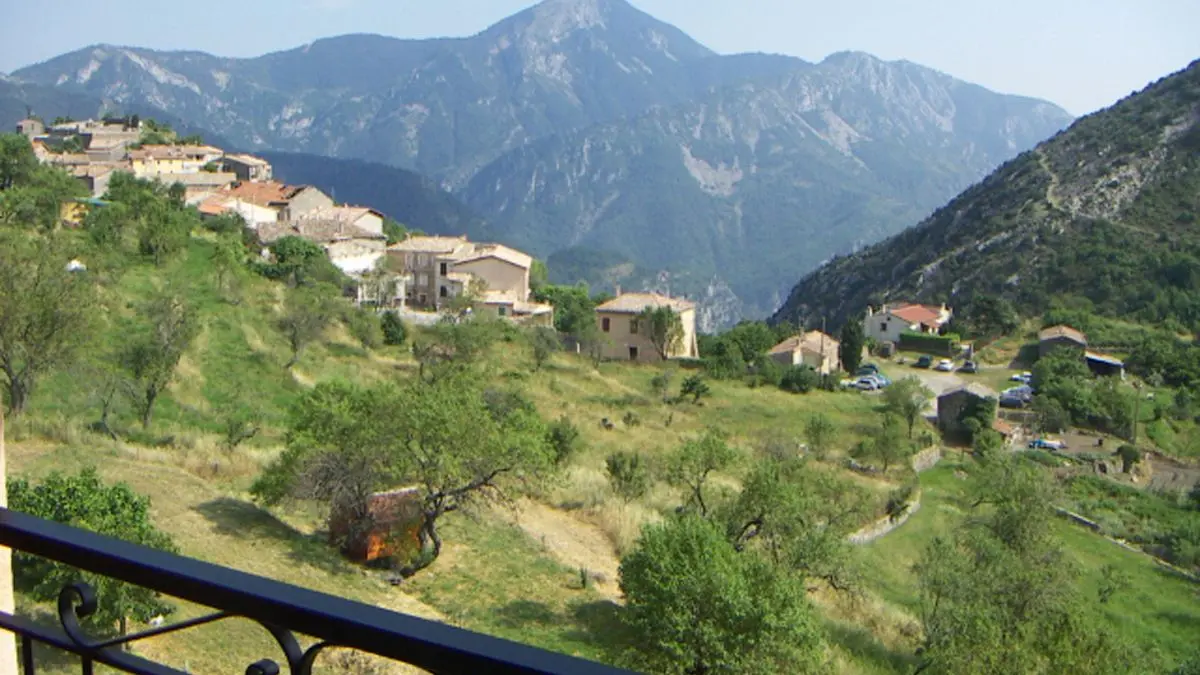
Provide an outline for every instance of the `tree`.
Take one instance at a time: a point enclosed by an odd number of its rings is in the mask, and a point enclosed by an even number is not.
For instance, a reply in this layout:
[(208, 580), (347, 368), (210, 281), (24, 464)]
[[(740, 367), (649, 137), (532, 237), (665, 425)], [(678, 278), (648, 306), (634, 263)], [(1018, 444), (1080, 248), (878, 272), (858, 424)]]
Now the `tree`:
[(776, 334), (765, 322), (745, 320), (740, 322), (724, 334), (721, 339), (733, 343), (739, 348), (742, 361), (748, 364), (755, 363), (777, 344)]
[(324, 249), (312, 242), (297, 236), (286, 236), (277, 240), (269, 246), (274, 262), (260, 265), (261, 272), (269, 278), (283, 280), (291, 286), (326, 284), (342, 287), (345, 279), (344, 275), (333, 265)]
[(980, 463), (985, 464), (993, 461), (999, 457), (1003, 447), (1003, 437), (997, 432), (991, 429), (984, 429), (975, 434), (972, 444), (972, 451), (975, 457)]
[(913, 438), (914, 428), (916, 423), (934, 395), (930, 389), (924, 386), (920, 380), (914, 376), (909, 376), (895, 382), (884, 390), (884, 397), (886, 409), (906, 422), (909, 440)]
[(839, 349), (839, 358), (845, 371), (855, 373), (861, 364), (862, 358), (862, 353), (866, 340), (861, 320), (852, 317), (846, 321), (841, 330)]
[(606, 473), (609, 483), (613, 490), (624, 502), (628, 503), (644, 496), (648, 493), (652, 483), (650, 472), (647, 465), (643, 462), (640, 454), (633, 452), (616, 452), (608, 456), (605, 463)]
[(40, 377), (52, 370), (70, 365), (75, 361), (90, 337), (97, 302), (94, 288), (88, 275), (66, 271), (65, 266), (71, 257), (59, 236), (32, 237), (22, 232), (0, 230), (0, 249), (3, 253), (3, 262), (0, 266), (0, 368), (8, 394), (7, 408), (16, 416), (23, 411)]
[(1131, 577), (1114, 564), (1106, 564), (1101, 569), (1101, 582), (1098, 592), (1098, 601), (1102, 604), (1107, 604), (1110, 599), (1115, 595), (1127, 589), (1131, 586)]
[(404, 240), (408, 233), (408, 229), (404, 225), (389, 217), (385, 217), (382, 226), (383, 232), (387, 238), (387, 245), (390, 246)]
[[(176, 548), (168, 536), (155, 528), (151, 521), (149, 499), (134, 492), (125, 484), (105, 485), (95, 469), (85, 469), (80, 474), (68, 476), (58, 472), (52, 473), (36, 485), (24, 479), (8, 479), (9, 508), (41, 518), (77, 527), (163, 551), (176, 552)], [(97, 610), (85, 620), (105, 632), (126, 635), (128, 618), (145, 622), (157, 615), (170, 613), (173, 608), (163, 602), (154, 591), (21, 552), (14, 551), (13, 562), (15, 581), (39, 601), (54, 602), (66, 585), (82, 580), (96, 590)]]
[(157, 399), (173, 380), (178, 363), (201, 328), (196, 312), (181, 297), (168, 293), (153, 300), (145, 306), (143, 312), (149, 323), (127, 343), (120, 356), (122, 365), (130, 375), (135, 390), (134, 403), (144, 428), (149, 428)]
[(0, 137), (0, 190), (7, 190), (17, 185), (23, 184), (38, 168), (38, 161), (30, 141), (23, 135), (12, 133), (2, 133)]
[(233, 451), (240, 445), (256, 436), (261, 429), (262, 421), (262, 414), (255, 405), (243, 403), (229, 407), (222, 412), (223, 422), (222, 429), (223, 443), (227, 450)]
[(159, 203), (152, 213), (141, 213), (139, 217), (138, 236), (139, 248), (142, 253), (152, 258), (155, 264), (160, 266), (172, 255), (182, 250), (187, 244), (194, 221), (186, 212), (171, 209)]
[(384, 344), (393, 346), (403, 344), (407, 336), (407, 332), (403, 322), (397, 313), (390, 311), (385, 311), (381, 317), (381, 326), (384, 338)]
[(899, 418), (891, 413), (884, 413), (881, 422), (872, 435), (861, 444), (856, 454), (863, 456), (875, 458), (882, 462), (885, 473), (892, 465), (912, 455), (912, 443), (906, 438)]
[(63, 203), (86, 195), (81, 183), (63, 169), (52, 165), (39, 165), (19, 182), (0, 193), (0, 221), (19, 227), (50, 231), (58, 227), (61, 221), (61, 210)]
[(688, 440), (668, 458), (666, 476), (669, 483), (685, 490), (685, 507), (694, 508), (703, 516), (709, 513), (709, 505), (705, 496), (707, 482), (713, 472), (725, 470), (736, 460), (739, 454), (736, 449), (728, 445), (722, 434), (710, 429), (701, 437)]
[(236, 295), (239, 288), (240, 278), (245, 265), (246, 255), (246, 250), (239, 233), (219, 235), (216, 240), (210, 258), (218, 292), (224, 295)]
[(488, 288), (486, 281), (479, 277), (472, 276), (461, 293), (450, 298), (444, 307), (454, 314), (461, 315), (471, 310), (481, 302)]
[(709, 386), (703, 379), (702, 375), (697, 374), (686, 377), (681, 385), (680, 394), (681, 399), (691, 396), (694, 404), (699, 404), (701, 398), (710, 394), (711, 390)]
[(383, 343), (384, 337), (380, 317), (373, 311), (362, 308), (355, 308), (347, 311), (343, 319), (351, 335), (357, 340), (364, 350), (369, 350), (377, 348)]
[(429, 566), (441, 553), (442, 541), (438, 527), (441, 518), (483, 499), (506, 499), (511, 489), (544, 475), (553, 467), (553, 453), (547, 442), (546, 427), (528, 405), (490, 407), (478, 380), (467, 373), (460, 373), (431, 382), (414, 381), (401, 388), (388, 384), (367, 388), (345, 383), (322, 383), (300, 398), (292, 414), (286, 450), (253, 485), (255, 497), (270, 505), (290, 496), (321, 500), (334, 512), (350, 516), (358, 529), (371, 526), (365, 499), (374, 491), (401, 485), (417, 485), (420, 491), (419, 537), (422, 555), (406, 570), (411, 573)]
[(856, 579), (847, 537), (868, 513), (868, 501), (863, 492), (852, 483), (829, 472), (815, 469), (809, 459), (793, 457), (767, 458), (756, 463), (743, 483), (743, 489), (723, 515), (728, 536), (735, 549), (761, 555), (774, 564), (797, 573), (801, 578), (821, 579), (837, 590), (851, 589)]
[(828, 451), (836, 429), (829, 417), (821, 413), (815, 413), (810, 416), (805, 425), (805, 436), (810, 452), (819, 459), (824, 457)]
[(372, 269), (363, 273), (358, 283), (360, 302), (381, 307), (388, 307), (392, 305), (396, 297), (399, 286), (399, 276), (393, 266), (392, 257), (385, 255), (378, 260)]
[(1036, 415), (1038, 429), (1043, 433), (1060, 433), (1066, 430), (1070, 425), (1071, 419), (1069, 414), (1058, 400), (1044, 395), (1038, 395), (1033, 398), (1033, 409)]
[(594, 311), (596, 305), (590, 296), (587, 285), (580, 284), (575, 286), (555, 285), (543, 285), (533, 290), (533, 298), (539, 302), (551, 304), (554, 308), (555, 328), (562, 333), (579, 339), (581, 333), (590, 327), (594, 327), (596, 321)]
[(540, 370), (549, 361), (553, 354), (561, 349), (561, 343), (557, 332), (552, 328), (541, 326), (532, 328), (528, 335), (536, 370)]
[(634, 549), (622, 559), (619, 572), (620, 586), (626, 600), (623, 617), (635, 649), (630, 665), (643, 671), (675, 675), (698, 675), (729, 672), (761, 674), (817, 672), (823, 661), (821, 633), (801, 581), (756, 557), (739, 555), (710, 522), (694, 516), (686, 516), (646, 528)]
[(1073, 571), (1052, 530), (1054, 487), (1049, 475), (1029, 463), (1008, 457), (976, 469), (970, 494), (977, 494), (974, 517), (967, 519), (963, 528), (928, 545), (916, 567), (921, 599), (921, 617), (925, 636), (920, 669), (932, 673), (980, 674), (1019, 672), (1056, 673), (1135, 673), (1139, 655), (1117, 635), (1105, 630), (1094, 618), (1099, 612), (1087, 605), (1071, 578)]
[(679, 349), (684, 338), (684, 331), (681, 316), (670, 307), (665, 305), (656, 307), (646, 306), (635, 320), (638, 327), (652, 344), (661, 359), (666, 360)]
[(534, 259), (532, 262), (529, 275), (529, 286), (531, 291), (535, 291), (548, 283), (549, 272), (545, 262), (539, 259)]
[(420, 379), (431, 381), (472, 369), (501, 335), (499, 331), (506, 329), (506, 323), (485, 321), (459, 321), (450, 316), (423, 331), (421, 337), (413, 341), (412, 350), (418, 361)]
[(283, 315), (278, 319), (277, 325), (287, 340), (291, 351), (291, 357), (284, 367), (289, 370), (298, 362), (305, 347), (320, 338), (326, 328), (336, 316), (338, 312), (336, 300), (319, 287), (298, 287), (286, 292)]

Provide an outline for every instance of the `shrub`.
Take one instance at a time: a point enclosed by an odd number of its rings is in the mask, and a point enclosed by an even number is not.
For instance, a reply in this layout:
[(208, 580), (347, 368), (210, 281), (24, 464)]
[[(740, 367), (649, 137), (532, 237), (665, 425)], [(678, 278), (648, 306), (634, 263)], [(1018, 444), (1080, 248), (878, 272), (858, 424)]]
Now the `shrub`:
[(547, 429), (547, 440), (553, 450), (555, 463), (560, 466), (564, 464), (576, 455), (582, 446), (581, 432), (570, 420), (567, 416), (563, 415), (556, 421), (550, 424)]
[(636, 413), (632, 411), (626, 411), (622, 418), (622, 421), (626, 427), (635, 427), (640, 425), (640, 419)]
[(651, 486), (651, 476), (647, 465), (643, 462), (640, 454), (636, 453), (617, 452), (608, 456), (606, 460), (606, 473), (613, 491), (626, 503), (642, 497), (648, 492)]
[(956, 334), (936, 335), (908, 331), (901, 334), (900, 345), (901, 349), (916, 351), (946, 356), (950, 356), (954, 354), (960, 341), (960, 336)]
[(780, 388), (791, 393), (808, 393), (819, 386), (821, 379), (820, 375), (812, 368), (806, 365), (797, 365), (789, 368), (784, 372), (780, 380)]
[(682, 382), (680, 393), (681, 398), (685, 398), (689, 396), (693, 397), (693, 402), (698, 404), (701, 398), (710, 394), (711, 390), (709, 386), (703, 379), (701, 375), (697, 374), (688, 377)]
[(407, 336), (407, 331), (400, 317), (394, 312), (384, 312), (381, 318), (381, 326), (383, 333), (383, 338), (384, 344), (391, 345), (399, 345), (403, 343)]

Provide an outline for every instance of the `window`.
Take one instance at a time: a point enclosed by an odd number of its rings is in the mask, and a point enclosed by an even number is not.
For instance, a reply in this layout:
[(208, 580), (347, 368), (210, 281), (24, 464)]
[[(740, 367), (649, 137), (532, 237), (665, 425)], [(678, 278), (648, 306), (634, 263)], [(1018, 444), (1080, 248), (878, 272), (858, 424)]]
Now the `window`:
[(638, 347), (634, 346), (629, 346), (629, 356), (630, 360), (637, 360), (639, 353)]
[(448, 290), (446, 286), (441, 286), (440, 289), (440, 297), (444, 298), (448, 297)]
[(417, 259), (418, 265), (423, 266), (426, 264), (426, 256), (423, 254), (418, 254)]
[(638, 319), (630, 319), (630, 328), (629, 330), (630, 334), (638, 334)]
[(422, 274), (418, 275), (418, 285), (423, 286), (428, 286), (428, 278), (426, 274), (422, 273)]
[(440, 274), (443, 276), (447, 275), (447, 263), (443, 262), (441, 263), (440, 264)]
[(610, 318), (606, 317), (602, 319), (602, 328), (603, 332), (610, 332)]
[(887, 322), (882, 322), (880, 325), (880, 331), (882, 332), (886, 332), (888, 327), (888, 326)]
[(427, 303), (427, 295), (423, 293), (419, 295), (419, 303), (423, 305)]
[(507, 316), (507, 308), (503, 306), (499, 306), (498, 309), (498, 315), (502, 317)]

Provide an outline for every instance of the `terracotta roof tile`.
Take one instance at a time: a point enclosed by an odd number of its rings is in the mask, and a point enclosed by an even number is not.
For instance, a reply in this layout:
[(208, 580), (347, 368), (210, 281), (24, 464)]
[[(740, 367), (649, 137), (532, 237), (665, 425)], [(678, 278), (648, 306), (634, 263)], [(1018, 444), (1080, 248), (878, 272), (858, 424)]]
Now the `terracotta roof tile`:
[(906, 305), (887, 310), (890, 314), (910, 323), (914, 324), (937, 325), (940, 323), (940, 310), (928, 306), (920, 305)]

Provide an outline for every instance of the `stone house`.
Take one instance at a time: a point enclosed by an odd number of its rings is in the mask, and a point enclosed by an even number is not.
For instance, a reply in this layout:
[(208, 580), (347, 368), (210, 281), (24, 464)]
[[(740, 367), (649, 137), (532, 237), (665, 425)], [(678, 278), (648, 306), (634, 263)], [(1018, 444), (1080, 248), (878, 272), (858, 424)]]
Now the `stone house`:
[(45, 135), (46, 130), (45, 125), (41, 120), (37, 119), (28, 118), (17, 121), (16, 128), (16, 133), (22, 135), (31, 140), (37, 137)]
[(265, 223), (300, 219), (320, 209), (334, 206), (333, 200), (313, 186), (294, 186), (271, 181), (267, 182), (242, 182), (218, 191), (197, 205), (202, 216), (216, 216), (231, 212), (240, 214), (250, 229), (257, 230)]
[(408, 304), (418, 308), (441, 310), (455, 298), (472, 290), (482, 290), (482, 295), (476, 305), (477, 310), (516, 320), (536, 318), (543, 322), (552, 312), (551, 306), (530, 302), (529, 278), (533, 260), (531, 256), (501, 244), (469, 242), (466, 237), (426, 236), (410, 236), (388, 248), (388, 254), (393, 260), (393, 268), (411, 277), (407, 300)]
[(234, 173), (240, 182), (256, 182), (271, 181), (273, 177), (273, 166), (264, 159), (248, 154), (226, 154), (218, 162), (224, 171)]
[(383, 213), (368, 207), (347, 205), (333, 206), (322, 206), (312, 211), (300, 215), (299, 219), (312, 218), (326, 220), (334, 220), (351, 224), (360, 229), (378, 234), (383, 234), (383, 224), (385, 217)]
[(1057, 325), (1040, 330), (1038, 337), (1038, 348), (1040, 357), (1044, 357), (1055, 349), (1062, 347), (1086, 350), (1088, 346), (1088, 342), (1084, 333), (1066, 325)]
[(820, 374), (827, 374), (840, 370), (839, 342), (828, 334), (814, 330), (793, 336), (779, 343), (768, 352), (768, 356), (784, 367), (800, 365), (808, 365)]
[(881, 344), (885, 342), (899, 343), (902, 334), (910, 331), (938, 335), (953, 316), (952, 310), (943, 304), (939, 306), (907, 303), (900, 303), (893, 305), (885, 304), (877, 309), (868, 307), (863, 323), (865, 336)]
[(287, 236), (297, 236), (317, 244), (325, 250), (333, 264), (348, 276), (358, 277), (375, 269), (377, 263), (386, 253), (386, 238), (383, 234), (367, 231), (343, 221), (328, 219), (307, 218), (296, 220), (263, 223), (258, 230), (259, 240), (265, 245)]
[(138, 149), (129, 151), (128, 156), (132, 172), (139, 178), (155, 178), (164, 174), (190, 174), (202, 172), (205, 166), (220, 159), (224, 154), (221, 149), (206, 145), (190, 146), (168, 145), (145, 145)]
[(682, 340), (668, 353), (667, 358), (698, 358), (695, 303), (681, 298), (673, 298), (653, 293), (625, 293), (595, 308), (596, 321), (603, 338), (602, 355), (605, 359), (645, 362), (658, 362), (661, 357), (643, 327), (639, 325), (639, 315), (647, 308), (669, 307), (679, 315), (683, 328)]
[(986, 386), (976, 383), (971, 383), (948, 390), (937, 397), (937, 415), (938, 427), (943, 433), (958, 434), (966, 431), (960, 420), (965, 409), (973, 402), (982, 402), (988, 399), (998, 401), (998, 394)]

